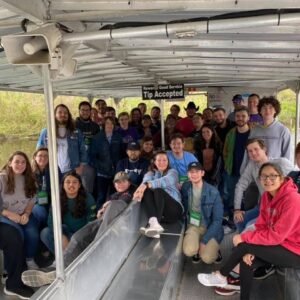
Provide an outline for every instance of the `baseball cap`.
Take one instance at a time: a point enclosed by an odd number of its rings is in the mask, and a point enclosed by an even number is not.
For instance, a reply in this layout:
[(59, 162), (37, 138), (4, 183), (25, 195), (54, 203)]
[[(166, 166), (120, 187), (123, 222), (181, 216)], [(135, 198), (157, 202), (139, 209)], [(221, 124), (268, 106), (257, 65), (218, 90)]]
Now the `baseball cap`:
[(197, 161), (189, 163), (188, 167), (188, 171), (191, 171), (192, 169), (203, 170), (203, 167), (201, 163), (199, 162), (195, 162)]
[(121, 171), (117, 173), (116, 174), (113, 181), (114, 183), (118, 181), (126, 181), (124, 180), (130, 181), (130, 179), (128, 175), (128, 174), (123, 171)]
[(130, 142), (129, 144), (128, 142), (127, 149), (127, 150), (131, 150), (135, 151), (140, 150), (140, 144), (136, 142)]
[(238, 94), (237, 94), (233, 96), (232, 101), (232, 102), (239, 103), (243, 101), (243, 99), (242, 95)]

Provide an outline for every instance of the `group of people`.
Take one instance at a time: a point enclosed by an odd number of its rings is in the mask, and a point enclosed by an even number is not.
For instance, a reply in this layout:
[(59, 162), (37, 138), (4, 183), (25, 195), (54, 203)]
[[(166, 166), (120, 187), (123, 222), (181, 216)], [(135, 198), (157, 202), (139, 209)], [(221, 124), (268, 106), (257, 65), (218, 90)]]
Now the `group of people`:
[[(95, 239), (109, 226), (110, 222), (124, 210), (131, 200), (141, 202), (149, 221), (139, 229), (142, 234), (150, 238), (159, 238), (164, 231), (164, 223), (185, 222), (186, 230), (183, 241), (183, 252), (195, 263), (202, 261), (208, 264), (221, 262), (220, 246), (224, 235), (224, 218), (240, 232), (233, 239), (234, 248), (232, 256), (220, 271), (210, 275), (199, 274), (198, 279), (203, 285), (216, 286), (217, 294), (228, 295), (241, 292), (241, 299), (249, 299), (253, 272), (265, 272), (267, 266), (300, 266), (300, 223), (298, 185), (300, 188), (300, 173), (294, 170), (290, 145), (291, 138), (289, 131), (277, 118), (280, 112), (280, 102), (272, 96), (262, 98), (252, 93), (248, 99), (248, 108), (244, 104), (242, 95), (235, 95), (232, 100), (235, 111), (228, 115), (223, 107), (207, 108), (200, 114), (195, 103), (189, 102), (185, 109), (186, 117), (181, 118), (179, 106), (173, 105), (165, 122), (165, 137), (166, 151), (161, 149), (161, 119), (159, 107), (153, 107), (149, 116), (145, 102), (140, 104), (129, 113), (121, 112), (117, 118), (115, 109), (107, 106), (103, 99), (97, 100), (94, 108), (86, 101), (79, 103), (79, 117), (74, 121), (67, 106), (60, 104), (55, 108), (55, 114), (58, 169), (61, 185), (60, 196), (64, 258), (66, 267)], [(51, 283), (55, 278), (54, 262), (47, 272), (39, 270), (34, 259), (41, 242), (50, 253), (54, 254), (54, 246), (48, 154), (47, 146), (48, 142), (47, 129), (42, 129), (31, 165), (25, 153), (18, 151), (12, 155), (0, 173), (1, 217), (0, 222), (1, 248), (4, 252), (6, 269), (8, 276), (4, 293), (26, 299), (34, 292), (27, 286), (39, 286)], [(17, 261), (11, 247), (16, 244), (25, 246), (14, 250), (22, 254)], [(300, 165), (300, 145), (296, 146), (296, 162)], [(257, 197), (253, 197), (252, 189), (257, 189)]]

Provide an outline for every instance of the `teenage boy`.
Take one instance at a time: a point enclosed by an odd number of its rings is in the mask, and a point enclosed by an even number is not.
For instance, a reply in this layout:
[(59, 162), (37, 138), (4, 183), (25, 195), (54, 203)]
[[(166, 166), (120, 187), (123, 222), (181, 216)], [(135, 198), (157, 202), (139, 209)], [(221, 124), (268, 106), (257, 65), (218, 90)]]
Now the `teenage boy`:
[(204, 263), (209, 264), (221, 261), (221, 256), (219, 251), (221, 242), (224, 234), (222, 225), (223, 215), (223, 205), (218, 189), (202, 180), (205, 172), (202, 165), (198, 162), (193, 162), (188, 165), (188, 181), (183, 184), (181, 189), (182, 197), (182, 201), (185, 209), (187, 220), (187, 230), (186, 230), (183, 242), (183, 251), (186, 256), (193, 257), (193, 262), (198, 263), (201, 259)]

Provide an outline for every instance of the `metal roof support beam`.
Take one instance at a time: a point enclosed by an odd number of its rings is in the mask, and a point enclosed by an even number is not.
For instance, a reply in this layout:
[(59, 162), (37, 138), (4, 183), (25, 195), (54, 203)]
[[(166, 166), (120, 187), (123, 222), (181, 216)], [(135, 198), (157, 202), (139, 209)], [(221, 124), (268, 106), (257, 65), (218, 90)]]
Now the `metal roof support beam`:
[[(300, 24), (300, 13), (292, 13), (280, 14), (271, 14), (260, 16), (233, 18), (214, 20), (208, 20), (192, 22), (175, 23), (159, 25), (123, 28), (110, 30), (102, 30), (93, 32), (75, 33), (67, 34), (62, 38), (66, 42), (77, 42), (95, 40), (103, 40), (120, 39), (142, 37), (146, 38), (150, 36), (155, 36), (168, 37), (175, 34), (185, 32), (192, 32), (205, 34), (209, 32), (213, 32), (222, 29), (222, 30), (240, 28), (246, 28), (270, 26)], [(153, 5), (153, 1), (148, 3)]]
[[(132, 1), (124, 0), (115, 1), (107, 0), (85, 0), (84, 2), (81, 0), (52, 0), (52, 8), (56, 10), (69, 10), (73, 11), (80, 10), (115, 10), (119, 11), (123, 10), (127, 11), (142, 10), (150, 10), (159, 9), (191, 11), (205, 11), (218, 10), (222, 11), (226, 10), (230, 11), (235, 10), (233, 11), (249, 10), (249, 0), (243, 0), (236, 1), (228, 0), (216, 0), (212, 1), (202, 0), (184, 0), (186, 1), (178, 0), (157, 0), (153, 1), (145, 0), (130, 0)], [(272, 9), (295, 8), (299, 7), (299, 2), (296, 0), (251, 0), (251, 10), (264, 9)]]
[(38, 0), (0, 0), (0, 5), (17, 14), (23, 16), (23, 17), (28, 19), (35, 23), (40, 24), (44, 23), (48, 18), (48, 13), (47, 8), (44, 1)]

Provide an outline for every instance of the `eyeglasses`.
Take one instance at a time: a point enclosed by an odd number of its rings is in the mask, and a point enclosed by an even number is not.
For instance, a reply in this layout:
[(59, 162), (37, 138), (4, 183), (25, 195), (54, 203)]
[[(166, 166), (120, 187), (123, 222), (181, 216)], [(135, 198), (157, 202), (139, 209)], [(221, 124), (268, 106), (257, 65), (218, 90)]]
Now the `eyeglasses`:
[(269, 175), (260, 175), (259, 178), (260, 180), (265, 181), (268, 179), (271, 179), (269, 180), (274, 181), (278, 178), (276, 177), (281, 177), (281, 175), (276, 174), (273, 174)]

